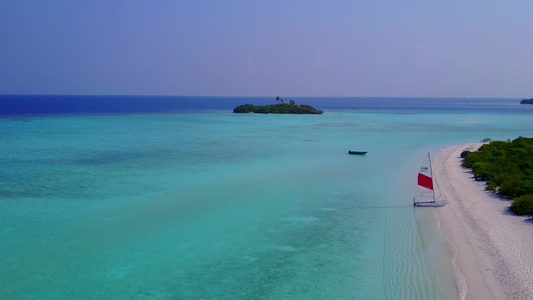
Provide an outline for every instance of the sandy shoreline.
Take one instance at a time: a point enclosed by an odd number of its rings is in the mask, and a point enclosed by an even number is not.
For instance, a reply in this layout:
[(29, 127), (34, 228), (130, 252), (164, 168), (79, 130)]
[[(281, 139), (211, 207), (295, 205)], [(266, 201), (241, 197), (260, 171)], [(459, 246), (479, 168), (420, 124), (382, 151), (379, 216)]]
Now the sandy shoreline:
[(509, 201), (502, 200), (488, 192), (484, 191), (485, 183), (475, 181), (469, 169), (461, 167), (460, 153), (465, 150), (475, 151), (482, 145), (480, 142), (471, 144), (450, 146), (441, 150), (433, 161), (433, 167), (437, 194), (448, 200), (448, 205), (442, 208), (434, 209), (439, 222), (439, 226), (450, 247), (450, 258), (455, 270), (455, 278), (459, 289), (460, 299), (533, 299), (533, 222), (527, 217), (515, 216), (508, 212)]

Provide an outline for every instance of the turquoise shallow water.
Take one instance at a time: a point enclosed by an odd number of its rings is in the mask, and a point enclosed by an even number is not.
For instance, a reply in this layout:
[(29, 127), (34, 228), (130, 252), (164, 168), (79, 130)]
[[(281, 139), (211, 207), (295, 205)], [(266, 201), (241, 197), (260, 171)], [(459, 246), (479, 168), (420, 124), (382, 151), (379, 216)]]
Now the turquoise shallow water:
[[(457, 294), (443, 241), (437, 233), (431, 211), (412, 208), (412, 197), (416, 190), (414, 179), (419, 163), (426, 153), (447, 145), (479, 141), (484, 138), (511, 139), (521, 136), (533, 136), (529, 114), (449, 113), (408, 113), (344, 110), (329, 110), (323, 115), (237, 115), (226, 111), (168, 114), (52, 117), (45, 118), (1, 119), (2, 145), (0, 149), (0, 261), (0, 297), (6, 299), (402, 299), (455, 299)], [(370, 151), (366, 156), (349, 156), (348, 149)]]

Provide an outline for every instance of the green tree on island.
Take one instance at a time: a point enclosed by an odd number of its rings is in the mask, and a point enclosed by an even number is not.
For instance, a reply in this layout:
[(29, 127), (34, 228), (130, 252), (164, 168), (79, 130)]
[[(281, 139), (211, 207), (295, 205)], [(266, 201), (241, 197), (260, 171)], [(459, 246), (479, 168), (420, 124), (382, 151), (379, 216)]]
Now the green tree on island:
[(271, 105), (259, 106), (255, 106), (251, 104), (246, 104), (238, 106), (232, 111), (235, 113), (251, 113), (274, 114), (321, 114), (324, 112), (322, 110), (318, 110), (310, 105), (296, 105), (295, 101), (290, 100), (289, 104), (283, 103), (283, 99), (278, 96), (275, 101), (282, 102), (277, 104)]

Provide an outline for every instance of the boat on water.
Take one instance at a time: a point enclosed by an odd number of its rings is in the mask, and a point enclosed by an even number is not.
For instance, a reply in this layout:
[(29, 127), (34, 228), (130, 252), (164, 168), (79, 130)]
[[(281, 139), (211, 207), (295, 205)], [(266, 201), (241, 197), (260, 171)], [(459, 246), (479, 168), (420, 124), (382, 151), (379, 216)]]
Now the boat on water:
[(437, 200), (435, 194), (432, 170), (430, 152), (422, 162), (420, 170), (418, 174), (418, 183), (420, 194), (417, 200), (417, 196), (413, 200), (413, 205), (420, 207), (441, 207), (447, 205), (447, 200), (443, 199)]
[(364, 155), (368, 152), (366, 151), (355, 151), (349, 150), (348, 153), (352, 155)]

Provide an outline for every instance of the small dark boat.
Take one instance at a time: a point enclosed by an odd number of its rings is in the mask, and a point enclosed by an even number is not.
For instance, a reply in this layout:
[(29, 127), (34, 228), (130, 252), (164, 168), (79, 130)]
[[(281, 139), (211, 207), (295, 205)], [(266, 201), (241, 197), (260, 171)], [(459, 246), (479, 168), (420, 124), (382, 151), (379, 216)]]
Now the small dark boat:
[(368, 152), (366, 151), (355, 151), (349, 150), (348, 153), (352, 155), (364, 155)]

